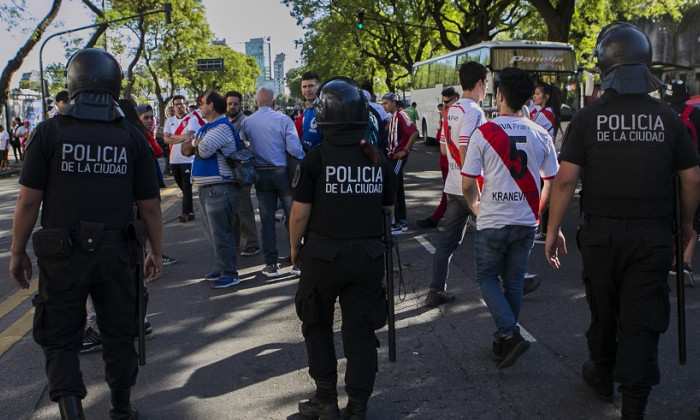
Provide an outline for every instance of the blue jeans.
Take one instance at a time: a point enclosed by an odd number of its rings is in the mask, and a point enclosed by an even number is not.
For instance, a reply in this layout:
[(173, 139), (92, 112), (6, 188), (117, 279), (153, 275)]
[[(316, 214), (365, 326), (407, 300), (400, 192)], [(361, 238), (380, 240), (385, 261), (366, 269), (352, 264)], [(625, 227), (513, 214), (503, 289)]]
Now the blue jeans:
[(256, 193), (259, 205), (261, 224), (261, 234), (263, 253), (266, 264), (277, 264), (278, 252), (276, 242), (276, 223), (275, 216), (278, 199), (282, 204), (283, 209), (288, 221), (292, 203), (292, 198), (291, 185), (287, 173), (286, 168), (272, 168), (268, 169), (260, 168), (256, 168), (259, 176), (259, 180), (255, 185)]
[(446, 282), (449, 272), (449, 265), (455, 250), (462, 243), (466, 228), (468, 217), (471, 213), (463, 197), (452, 194), (446, 194), (447, 198), (447, 204), (444, 219), (445, 226), (444, 231), (440, 234), (433, 259), (433, 270), (432, 281), (430, 285), (430, 290), (442, 291), (446, 290)]
[[(499, 229), (488, 229), (478, 230), (475, 234), (474, 246), (476, 274), (478, 283), (484, 300), (498, 329), (494, 336), (498, 341), (520, 330), (517, 323), (522, 301), (524, 279), (530, 252), (533, 246), (536, 227), (520, 226), (506, 226)], [(503, 281), (503, 286), (499, 285), (498, 277), (500, 273)]]
[(237, 249), (234, 237), (232, 224), (233, 216), (238, 210), (241, 193), (241, 187), (233, 183), (220, 183), (211, 185), (204, 185), (199, 188), (199, 197), (202, 210), (204, 228), (213, 247), (216, 264), (216, 270), (224, 276), (234, 278), (238, 277), (237, 266)]

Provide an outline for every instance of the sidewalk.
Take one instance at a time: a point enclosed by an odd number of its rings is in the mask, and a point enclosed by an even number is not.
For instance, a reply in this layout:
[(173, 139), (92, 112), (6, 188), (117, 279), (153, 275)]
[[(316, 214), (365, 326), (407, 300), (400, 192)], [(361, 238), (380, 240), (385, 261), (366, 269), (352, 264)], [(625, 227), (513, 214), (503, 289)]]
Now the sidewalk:
[(14, 158), (10, 156), (9, 163), (9, 170), (7, 171), (0, 171), (0, 179), (5, 178), (7, 178), (15, 176), (19, 176), (20, 172), (21, 172), (22, 162), (15, 162)]

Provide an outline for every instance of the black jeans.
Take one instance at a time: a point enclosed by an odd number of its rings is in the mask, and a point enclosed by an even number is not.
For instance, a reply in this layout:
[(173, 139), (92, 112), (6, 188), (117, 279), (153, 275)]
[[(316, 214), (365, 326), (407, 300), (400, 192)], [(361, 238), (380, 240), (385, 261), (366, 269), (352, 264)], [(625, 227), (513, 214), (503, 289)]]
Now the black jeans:
[(63, 396), (85, 397), (86, 389), (82, 378), (78, 356), (81, 348), (86, 317), (86, 301), (88, 294), (92, 297), (103, 342), (103, 359), (105, 363), (105, 379), (110, 388), (123, 389), (132, 387), (135, 383), (138, 371), (137, 354), (134, 348), (134, 338), (137, 333), (136, 289), (134, 258), (125, 241), (101, 244), (91, 254), (74, 247), (71, 256), (62, 260), (39, 259), (40, 276), (38, 293), (33, 300), (35, 308), (33, 332), (34, 339), (42, 348), (45, 354), (50, 399), (56, 401)]
[(171, 164), (170, 166), (172, 174), (176, 183), (183, 193), (182, 204), (182, 213), (193, 213), (193, 197), (191, 179), (191, 174), (192, 164)]
[(596, 364), (597, 375), (602, 378), (612, 378), (621, 384), (619, 390), (625, 395), (637, 398), (647, 397), (653, 385), (659, 384), (658, 345), (660, 334), (668, 329), (670, 312), (668, 274), (673, 259), (673, 238), (670, 220), (618, 221), (594, 219), (580, 227), (577, 238), (583, 261), (583, 279), (591, 315), (591, 323), (586, 334), (590, 356)]
[(333, 340), (333, 320), (336, 298), (339, 298), (342, 315), (342, 335), (344, 352), (347, 360), (347, 371), (345, 377), (347, 395), (354, 400), (366, 402), (372, 394), (377, 368), (377, 348), (380, 344), (373, 330), (383, 327), (386, 320), (386, 300), (381, 284), (383, 276), (383, 244), (380, 240), (352, 242), (320, 241), (309, 240), (302, 249), (302, 273), (296, 297), (297, 313), (302, 322), (302, 329), (308, 353), (309, 373), (317, 384), (335, 384), (337, 380), (337, 362)]

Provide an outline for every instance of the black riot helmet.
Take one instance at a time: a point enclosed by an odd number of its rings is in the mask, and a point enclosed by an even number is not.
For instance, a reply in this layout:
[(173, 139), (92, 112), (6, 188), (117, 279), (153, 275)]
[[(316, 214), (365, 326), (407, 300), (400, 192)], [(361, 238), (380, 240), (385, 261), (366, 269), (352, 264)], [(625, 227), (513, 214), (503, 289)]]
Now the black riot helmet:
[(340, 145), (350, 145), (359, 143), (366, 133), (369, 123), (369, 112), (367, 100), (361, 88), (353, 79), (345, 77), (334, 77), (324, 81), (319, 87), (319, 94), (316, 103), (317, 110), (316, 121), (326, 141)]
[(664, 84), (650, 73), (650, 69), (652, 57), (652, 48), (648, 37), (639, 29), (635, 26), (626, 22), (613, 22), (602, 29), (597, 39), (593, 55), (597, 59), (602, 81), (601, 85), (603, 89), (611, 88), (622, 94), (630, 94), (647, 93), (661, 88)]
[(109, 93), (115, 100), (119, 98), (122, 78), (121, 68), (118, 62), (111, 54), (104, 50), (93, 48), (86, 48), (75, 53), (69, 60), (66, 67), (66, 84), (71, 99), (83, 91)]

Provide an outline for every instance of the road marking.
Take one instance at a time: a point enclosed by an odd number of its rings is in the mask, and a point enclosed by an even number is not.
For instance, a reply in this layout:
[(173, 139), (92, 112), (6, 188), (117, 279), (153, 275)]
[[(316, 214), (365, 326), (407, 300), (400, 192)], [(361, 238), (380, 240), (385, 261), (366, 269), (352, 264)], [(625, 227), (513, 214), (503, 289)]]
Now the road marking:
[(33, 321), (34, 308), (32, 308), (0, 334), (0, 357), (32, 329)]
[(422, 236), (424, 235), (419, 235), (414, 237), (430, 254), (434, 254), (436, 250), (434, 246), (427, 240)]
[[(531, 335), (528, 331), (524, 329), (521, 324), (517, 323), (515, 324), (519, 327), (521, 336), (527, 341), (532, 342), (537, 342), (533, 335)], [(480, 301), (486, 308), (487, 306), (483, 299), (480, 299)]]
[[(5, 330), (0, 333), (0, 357), (25, 335), (30, 332), (33, 326), (33, 318), (34, 308), (33, 307)], [(16, 292), (3, 302), (0, 302), (0, 318), (2, 318), (11, 312), (35, 293), (38, 289), (38, 278), (32, 280), (28, 289), (22, 289)], [(162, 212), (166, 211), (176, 203), (178, 198), (176, 194), (179, 190), (175, 185), (163, 191), (161, 197), (168, 200), (162, 205)]]
[(34, 278), (30, 283), (29, 289), (21, 289), (14, 293), (9, 298), (2, 302), (0, 302), (0, 318), (2, 318), (6, 315), (12, 311), (22, 303), (34, 293), (38, 290), (38, 279)]

